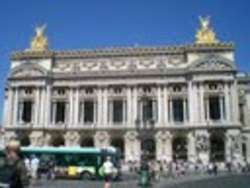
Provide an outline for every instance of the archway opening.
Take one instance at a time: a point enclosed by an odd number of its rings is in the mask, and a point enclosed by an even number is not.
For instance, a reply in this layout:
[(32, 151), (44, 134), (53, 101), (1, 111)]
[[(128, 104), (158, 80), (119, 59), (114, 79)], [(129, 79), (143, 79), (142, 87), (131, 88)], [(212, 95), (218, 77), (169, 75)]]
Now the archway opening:
[(113, 138), (111, 141), (111, 146), (116, 147), (114, 148), (118, 149), (121, 154), (122, 159), (124, 159), (124, 140), (121, 138)]
[(17, 138), (19, 141), (21, 146), (29, 146), (31, 144), (29, 136), (29, 134), (25, 132), (17, 132)]
[(80, 144), (81, 147), (94, 147), (94, 142), (93, 138), (89, 137), (84, 137), (86, 138), (82, 138)]
[(142, 140), (141, 147), (142, 153), (147, 156), (147, 159), (151, 160), (155, 159), (156, 151), (156, 147), (155, 140), (151, 138), (146, 139)]
[(172, 146), (173, 158), (174, 161), (179, 160), (184, 160), (186, 161), (188, 157), (187, 152), (187, 139), (185, 135), (178, 135), (176, 136), (175, 136), (172, 142)]
[(225, 160), (225, 140), (224, 133), (220, 132), (214, 132), (210, 134), (210, 161), (215, 162), (221, 162)]
[(52, 136), (50, 145), (55, 146), (53, 147), (57, 147), (64, 146), (65, 145), (65, 141), (63, 136), (61, 134), (57, 134), (53, 136)]

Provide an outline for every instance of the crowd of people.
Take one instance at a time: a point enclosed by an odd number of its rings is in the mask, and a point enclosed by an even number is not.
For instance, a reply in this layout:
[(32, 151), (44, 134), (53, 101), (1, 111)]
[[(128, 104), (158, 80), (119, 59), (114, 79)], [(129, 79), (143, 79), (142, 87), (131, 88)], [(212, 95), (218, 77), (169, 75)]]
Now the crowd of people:
[[(216, 175), (219, 173), (241, 173), (250, 172), (250, 164), (245, 161), (239, 162), (210, 162), (206, 164), (202, 163), (202, 161), (192, 162), (181, 160), (177, 160), (172, 162), (160, 161), (150, 160), (152, 161), (148, 161), (149, 173), (150, 173), (154, 180), (159, 181), (161, 177), (168, 178), (174, 178), (186, 176), (191, 175), (198, 175), (196, 174), (203, 175)], [(140, 163), (136, 161), (133, 162), (131, 161), (126, 164), (127, 168), (125, 168), (131, 172), (139, 173), (141, 168), (140, 167)]]

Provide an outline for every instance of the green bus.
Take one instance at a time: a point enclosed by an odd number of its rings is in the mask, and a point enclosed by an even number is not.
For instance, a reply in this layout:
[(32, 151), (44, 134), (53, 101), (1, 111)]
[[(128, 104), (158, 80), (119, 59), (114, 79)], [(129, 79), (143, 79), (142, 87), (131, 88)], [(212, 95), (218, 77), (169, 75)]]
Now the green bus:
[(21, 153), (24, 159), (29, 157), (29, 160), (32, 156), (36, 156), (39, 160), (39, 166), (38, 173), (41, 174), (52, 172), (55, 178), (73, 178), (92, 179), (101, 178), (104, 176), (102, 168), (103, 163), (108, 156), (110, 157), (114, 166), (113, 175), (113, 179), (119, 179), (120, 175), (120, 153), (116, 148), (110, 147), (105, 149), (101, 149), (92, 147), (21, 147)]

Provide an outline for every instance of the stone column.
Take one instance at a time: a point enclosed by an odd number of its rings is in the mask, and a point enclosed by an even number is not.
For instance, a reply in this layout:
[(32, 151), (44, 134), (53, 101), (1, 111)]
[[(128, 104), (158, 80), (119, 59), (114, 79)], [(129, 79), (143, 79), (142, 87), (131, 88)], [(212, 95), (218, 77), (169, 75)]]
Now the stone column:
[(104, 88), (103, 99), (103, 115), (102, 113), (103, 117), (103, 123), (105, 127), (108, 123), (108, 88), (106, 88), (108, 87)]
[(113, 124), (113, 120), (112, 122), (113, 118), (113, 100), (111, 99), (109, 99), (107, 103), (108, 104), (107, 113), (108, 118), (108, 122), (111, 126)]
[(188, 109), (189, 115), (189, 122), (194, 122), (194, 117), (196, 114), (194, 112), (194, 100), (195, 98), (192, 85), (192, 81), (189, 81), (188, 84), (188, 102), (189, 106), (188, 104), (189, 111)]
[(68, 120), (67, 124), (68, 122), (68, 127), (72, 127), (72, 126), (74, 123), (74, 92), (73, 88), (70, 88), (69, 91), (69, 110), (67, 116), (68, 116)]
[(184, 118), (184, 123), (187, 123), (187, 103), (186, 98), (183, 98), (183, 110), (184, 108), (183, 112)]
[(41, 88), (41, 92), (40, 111), (39, 119), (39, 123), (43, 128), (44, 124), (44, 120), (45, 116), (44, 118), (46, 112), (45, 107), (45, 105), (44, 105), (46, 102), (46, 95), (45, 88)]
[(14, 126), (17, 126), (18, 122), (18, 88), (16, 87), (14, 91), (14, 105), (13, 118), (12, 123), (13, 121), (12, 125)]
[(98, 126), (102, 126), (103, 122), (103, 91), (101, 87), (99, 87), (98, 90), (97, 94), (98, 100), (97, 98), (98, 102)]
[(73, 122), (74, 126), (77, 126), (79, 121), (79, 109), (80, 105), (79, 100), (79, 88), (76, 88), (75, 92), (74, 101), (74, 120)]
[(174, 116), (173, 109), (173, 101), (171, 97), (169, 100), (169, 106), (170, 110), (169, 108), (170, 112), (170, 114), (169, 121), (170, 119), (170, 124), (173, 124), (174, 120), (173, 114)]
[(126, 125), (127, 123), (127, 111), (126, 113), (127, 109), (127, 100), (125, 99), (123, 99), (123, 122), (122, 120), (123, 125)]
[(46, 127), (50, 126), (51, 122), (51, 101), (52, 103), (51, 98), (51, 87), (52, 86), (48, 85), (46, 87), (46, 104), (45, 119), (45, 127)]
[(131, 161), (140, 161), (141, 147), (140, 141), (138, 140), (138, 136), (137, 132), (133, 131), (130, 131), (126, 133), (124, 137), (125, 141), (125, 160), (126, 162)]
[(40, 108), (41, 99), (40, 98), (40, 89), (38, 86), (35, 91), (35, 101), (33, 105), (35, 105), (35, 109), (33, 113), (32, 111), (32, 117), (34, 113), (35, 118), (34, 116), (34, 126), (39, 126), (39, 117), (41, 113)]
[(237, 81), (235, 80), (232, 85), (231, 88), (232, 100), (233, 104), (232, 108), (233, 112), (233, 122), (237, 123), (238, 125), (239, 121), (239, 104), (238, 100), (239, 100), (238, 92), (238, 88)]
[(97, 131), (95, 135), (94, 134), (94, 139), (95, 147), (100, 148), (106, 148), (110, 146), (110, 136), (108, 132), (106, 131)]
[(207, 97), (206, 96), (205, 101), (206, 115), (206, 121), (209, 121), (210, 119), (210, 115), (209, 102), (209, 98)]
[(225, 94), (225, 103), (226, 117), (225, 117), (227, 122), (230, 122), (231, 120), (230, 107), (231, 109), (230, 102), (230, 94), (229, 87), (229, 83), (225, 83), (224, 96)]
[(5, 106), (7, 114), (4, 114), (8, 117), (7, 118), (5, 126), (9, 126), (11, 125), (13, 121), (12, 122), (13, 108), (13, 95), (14, 97), (13, 92), (13, 88), (10, 87), (8, 91), (8, 99), (7, 106)]
[(163, 111), (162, 110), (163, 106), (162, 97), (162, 90), (161, 86), (158, 86), (157, 93), (157, 104), (158, 108), (157, 112), (158, 110), (158, 116), (157, 114), (158, 118), (158, 122), (157, 120), (159, 126), (162, 126), (163, 123), (162, 118)]
[(164, 86), (163, 91), (163, 114), (164, 116), (163, 120), (164, 124), (169, 124), (168, 118), (169, 120), (168, 113), (169, 110), (168, 105), (168, 97), (167, 90), (167, 86)]
[(132, 103), (133, 105), (132, 100), (132, 94), (131, 89), (132, 91), (131, 87), (127, 87), (127, 124), (130, 126), (132, 126), (133, 123), (132, 120), (133, 117), (132, 116), (133, 112), (132, 114)]
[(132, 112), (133, 116), (132, 120), (132, 124), (135, 124), (135, 121), (138, 117), (139, 119), (138, 112), (138, 106), (137, 108), (138, 102), (138, 89), (135, 85), (135, 87), (133, 87), (133, 99), (132, 108), (133, 108)]
[(197, 83), (194, 83), (193, 86), (192, 91), (193, 89), (193, 96), (191, 96), (193, 101), (191, 104), (189, 101), (189, 104), (193, 107), (191, 107), (193, 110), (192, 115), (191, 112), (189, 112), (191, 117), (193, 114), (193, 122), (198, 122), (199, 116), (199, 111), (198, 107), (199, 101), (198, 103), (199, 99), (198, 97), (200, 96), (198, 94)]
[(203, 83), (200, 83), (200, 118), (201, 122), (203, 122), (204, 124), (205, 120), (204, 107), (204, 87)]
[(223, 121), (224, 119), (223, 106), (223, 96), (219, 96), (220, 110), (220, 120)]

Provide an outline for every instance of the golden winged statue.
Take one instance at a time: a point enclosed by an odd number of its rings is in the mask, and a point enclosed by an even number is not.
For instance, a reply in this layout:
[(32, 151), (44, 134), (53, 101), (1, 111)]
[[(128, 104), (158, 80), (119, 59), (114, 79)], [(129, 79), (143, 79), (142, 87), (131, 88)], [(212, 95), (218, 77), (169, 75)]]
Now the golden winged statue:
[(200, 24), (200, 28), (198, 30), (196, 34), (196, 39), (195, 43), (198, 44), (212, 44), (220, 42), (216, 39), (216, 35), (210, 25), (210, 17), (199, 17)]
[(44, 32), (46, 28), (46, 25), (41, 25), (43, 26), (37, 26), (35, 29), (35, 35), (32, 39), (30, 45), (30, 50), (33, 51), (44, 51), (48, 50), (48, 41), (46, 36), (44, 36)]

